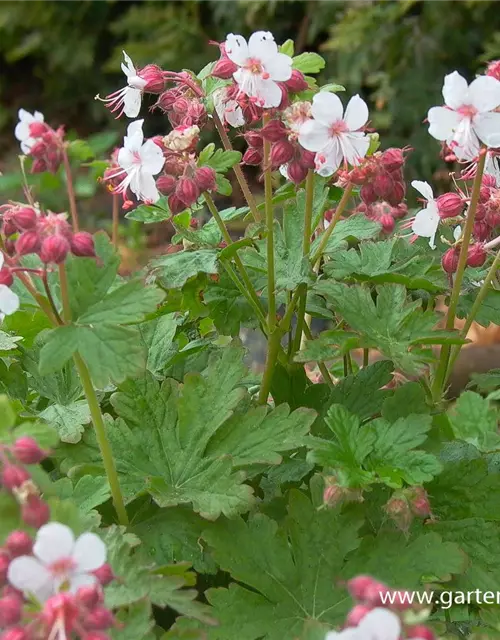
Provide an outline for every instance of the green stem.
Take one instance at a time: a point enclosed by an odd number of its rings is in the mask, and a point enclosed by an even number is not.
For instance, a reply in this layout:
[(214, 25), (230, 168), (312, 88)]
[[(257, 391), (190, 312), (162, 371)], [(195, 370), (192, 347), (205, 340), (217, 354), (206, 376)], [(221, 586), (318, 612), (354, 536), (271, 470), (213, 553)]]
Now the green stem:
[(345, 189), (341, 199), (337, 207), (333, 218), (329, 226), (325, 231), (322, 237), (318, 248), (310, 261), (314, 265), (320, 259), (327, 245), (329, 239), (342, 215), (350, 198), (352, 191), (352, 185), (348, 184)]
[(264, 176), (265, 198), (265, 212), (267, 235), (267, 272), (268, 294), (268, 323), (269, 329), (272, 333), (276, 324), (276, 304), (275, 281), (274, 244), (274, 212), (272, 198), (272, 174), (270, 164), (270, 156), (271, 146), (269, 142), (264, 141)]
[[(486, 148), (482, 147), (479, 155), (470, 204), (467, 214), (462, 240), (461, 249), (456, 273), (450, 298), (446, 321), (446, 328), (450, 330), (454, 329), (456, 312), (460, 295), (461, 287), (466, 266), (469, 246), (474, 224), (476, 211), (479, 200), (482, 179), (486, 157)], [(432, 386), (434, 400), (438, 401), (441, 397), (448, 374), (449, 362), (449, 358), (451, 349), (451, 345), (443, 345), (441, 349), (440, 358)]]
[[(246, 180), (242, 170), (239, 164), (233, 165), (233, 170), (252, 215), (255, 221), (260, 221), (261, 217), (260, 213), (256, 205), (255, 200)], [(232, 144), (222, 123), (215, 109), (212, 116), (225, 150), (233, 150)]]
[[(320, 371), (327, 385), (332, 388), (334, 387), (334, 383), (328, 370), (326, 366), (323, 362), (317, 362)], [(308, 325), (304, 325), (304, 332), (308, 340), (312, 340), (313, 336)]]
[(267, 404), (267, 400), (269, 395), (270, 390), (275, 367), (281, 345), (280, 340), (282, 333), (279, 328), (275, 328), (269, 337), (265, 368), (260, 388), (258, 399), (258, 403), (263, 405)]
[[(82, 385), (88, 404), (106, 474), (110, 487), (113, 502), (118, 518), (119, 524), (128, 525), (129, 521), (126, 511), (111, 447), (107, 438), (104, 421), (97, 396), (87, 366), (79, 353), (75, 351), (74, 360)], [(65, 323), (71, 323), (71, 312), (67, 276), (64, 264), (60, 264), (59, 269), (61, 296), (63, 311), (63, 316)]]
[(240, 281), (236, 273), (232, 267), (228, 262), (224, 261), (223, 265), (226, 271), (231, 279), (242, 295), (246, 298), (249, 303), (253, 308), (263, 328), (263, 332), (267, 335), (267, 320), (265, 315), (259, 303), (258, 305), (257, 305), (247, 289), (243, 285)]
[(42, 280), (51, 309), (54, 316), (57, 322), (57, 324), (62, 325), (63, 323), (58, 311), (58, 310), (51, 292), (48, 280), (47, 265), (44, 265), (43, 271)]

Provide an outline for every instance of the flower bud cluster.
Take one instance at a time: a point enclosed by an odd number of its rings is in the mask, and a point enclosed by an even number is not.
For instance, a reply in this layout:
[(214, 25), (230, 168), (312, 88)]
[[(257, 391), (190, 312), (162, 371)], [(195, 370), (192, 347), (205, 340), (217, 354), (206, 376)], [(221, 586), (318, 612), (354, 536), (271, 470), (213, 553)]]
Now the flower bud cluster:
[(323, 491), (323, 505), (327, 508), (334, 508), (345, 503), (354, 502), (363, 502), (364, 500), (361, 489), (357, 489), (346, 487), (341, 484), (336, 476), (329, 476), (325, 478), (325, 487)]
[(431, 509), (429, 499), (426, 491), (421, 487), (416, 486), (400, 490), (394, 492), (392, 496), (384, 506), (384, 511), (394, 523), (398, 529), (407, 533), (415, 516), (424, 519), (432, 517)]
[(192, 77), (185, 72), (178, 74), (180, 79), (174, 86), (162, 92), (154, 106), (166, 113), (170, 122), (173, 127), (188, 126), (197, 126), (201, 129), (207, 123), (207, 112), (205, 106), (201, 100), (193, 91), (191, 88), (182, 82), (182, 77), (188, 80)]
[(36, 112), (32, 114), (21, 108), (18, 113), (19, 121), (15, 130), (15, 134), (21, 145), (22, 152), (33, 159), (31, 170), (32, 173), (38, 173), (48, 171), (56, 173), (63, 160), (64, 138), (64, 128), (60, 127), (55, 131), (45, 122), (43, 114)]

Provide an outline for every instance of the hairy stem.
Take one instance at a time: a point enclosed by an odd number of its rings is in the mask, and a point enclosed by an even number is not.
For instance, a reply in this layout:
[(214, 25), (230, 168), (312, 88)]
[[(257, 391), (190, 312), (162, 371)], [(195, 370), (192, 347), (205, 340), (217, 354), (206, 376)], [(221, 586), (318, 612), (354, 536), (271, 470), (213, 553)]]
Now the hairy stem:
[(332, 234), (346, 207), (350, 198), (352, 191), (352, 185), (350, 184), (346, 186), (346, 187), (337, 207), (333, 218), (330, 224), (323, 234), (318, 248), (310, 261), (314, 266), (321, 257), (326, 247), (329, 239)]
[[(317, 362), (320, 371), (326, 384), (332, 388), (334, 387), (334, 383), (330, 374), (324, 362)], [(308, 325), (306, 323), (304, 326), (304, 334), (308, 340), (312, 340), (313, 336)]]
[(37, 291), (30, 278), (26, 273), (20, 272), (16, 272), (16, 275), (36, 301), (40, 307), (55, 326), (59, 324), (56, 316), (55, 316), (51, 306), (49, 302), (42, 294)]
[(270, 390), (275, 367), (281, 345), (280, 340), (282, 334), (279, 329), (275, 329), (269, 338), (266, 359), (265, 369), (260, 388), (258, 399), (258, 403), (263, 405), (267, 404), (267, 401)]
[[(482, 147), (479, 155), (470, 204), (467, 215), (462, 238), (462, 242), (457, 269), (450, 298), (446, 320), (446, 328), (450, 330), (454, 328), (456, 313), (467, 260), (468, 251), (474, 223), (480, 192), (486, 157), (486, 148)], [(436, 402), (440, 399), (444, 389), (445, 382), (447, 378), (449, 365), (449, 358), (451, 349), (451, 345), (443, 345), (441, 349), (440, 358), (432, 386), (433, 394)]]
[(62, 326), (63, 322), (60, 316), (56, 305), (55, 304), (50, 288), (48, 280), (47, 266), (44, 264), (42, 279), (44, 287), (51, 309), (58, 324)]
[(72, 173), (66, 147), (64, 146), (62, 151), (64, 168), (65, 170), (67, 186), (67, 190), (69, 202), (72, 221), (73, 229), (74, 232), (79, 232), (79, 226), (78, 213), (77, 206)]
[(120, 203), (119, 196), (113, 193), (112, 200), (112, 243), (115, 248), (119, 247), (118, 246), (119, 232), (119, 225)]

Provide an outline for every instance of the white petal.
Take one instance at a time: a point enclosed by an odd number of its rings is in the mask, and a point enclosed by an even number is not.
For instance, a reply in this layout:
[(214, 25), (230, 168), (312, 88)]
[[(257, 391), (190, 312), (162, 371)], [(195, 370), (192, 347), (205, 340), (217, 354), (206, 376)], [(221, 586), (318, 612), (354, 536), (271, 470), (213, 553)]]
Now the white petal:
[(454, 72), (445, 76), (442, 92), (445, 104), (452, 109), (457, 109), (462, 106), (469, 103), (468, 84), (465, 78), (463, 78), (456, 70)]
[(29, 124), (35, 121), (35, 117), (29, 112), (21, 108), (18, 112), (18, 117), (21, 122), (25, 122)]
[(459, 125), (463, 117), (455, 111), (444, 107), (432, 107), (428, 112), (429, 130), (429, 134), (438, 140), (445, 141), (452, 137), (454, 131)]
[(83, 533), (75, 542), (72, 556), (77, 565), (77, 572), (88, 572), (93, 571), (101, 567), (106, 562), (106, 547), (103, 541), (96, 534), (90, 533)]
[(479, 140), (473, 128), (471, 118), (467, 117), (468, 118), (463, 118), (454, 133), (452, 139), (453, 144), (452, 149), (458, 159), (465, 160), (474, 160), (478, 155), (480, 148)]
[(14, 134), (17, 140), (22, 141), (26, 140), (30, 137), (29, 124), (25, 121), (21, 121), (17, 123), (15, 129)]
[(228, 57), (231, 61), (240, 66), (243, 65), (249, 56), (248, 46), (245, 39), (240, 35), (236, 35), (231, 33), (227, 35), (225, 43), (225, 50)]
[(500, 113), (496, 112), (485, 113), (479, 114), (473, 118), (473, 129), (481, 141), (490, 147), (495, 148), (500, 147)]
[(132, 75), (127, 78), (127, 82), (128, 86), (133, 88), (142, 90), (147, 84), (146, 80), (136, 75)]
[(500, 105), (500, 81), (490, 76), (479, 76), (470, 85), (469, 89), (470, 103), (480, 112), (485, 112), (490, 111), (496, 108)]
[(27, 155), (30, 153), (31, 149), (35, 143), (35, 139), (31, 138), (27, 138), (20, 143), (21, 151), (22, 149), (23, 154)]
[(74, 574), (70, 579), (69, 584), (70, 582), (69, 591), (72, 593), (76, 593), (80, 587), (88, 586), (92, 586), (98, 582), (97, 578), (94, 575), (86, 573), (81, 573), (79, 574)]
[(144, 119), (140, 119), (129, 124), (127, 130), (127, 136), (124, 137), (124, 147), (125, 147), (133, 151), (139, 151), (143, 141), (144, 135), (142, 130)]
[(356, 131), (365, 125), (368, 120), (369, 114), (368, 107), (364, 100), (358, 95), (352, 97), (347, 105), (344, 117), (344, 120), (348, 126), (350, 131)]
[(139, 200), (155, 202), (159, 200), (160, 195), (157, 189), (155, 181), (152, 175), (141, 171), (139, 171), (133, 175), (130, 183), (130, 187)]
[(361, 621), (357, 628), (359, 635), (367, 640), (398, 640), (401, 630), (401, 624), (397, 615), (385, 608), (376, 608), (367, 614)]
[(16, 558), (9, 564), (8, 571), (8, 579), (11, 585), (20, 591), (33, 593), (37, 594), (43, 591), (47, 591), (52, 583), (51, 575), (44, 565), (31, 556), (21, 556)]
[(39, 560), (48, 565), (60, 559), (71, 557), (74, 545), (74, 536), (72, 530), (65, 525), (55, 522), (51, 522), (41, 527), (38, 531), (33, 548), (33, 553)]
[(33, 116), (35, 121), (40, 122), (44, 122), (44, 116), (41, 112), (37, 111), (35, 111)]
[(306, 150), (313, 151), (319, 151), (324, 148), (330, 139), (328, 127), (314, 120), (309, 120), (302, 125), (299, 132), (299, 142)]
[(338, 138), (332, 138), (326, 147), (316, 154), (315, 159), (315, 167), (318, 174), (324, 177), (330, 176), (337, 171), (343, 159), (343, 151)]
[(20, 303), (18, 295), (15, 293), (7, 286), (2, 284), (0, 287), (0, 311), (6, 315), (10, 315), (14, 313), (19, 309)]
[(3, 252), (0, 251), (0, 270), (3, 266), (4, 262), (4, 256)]
[(453, 234), (454, 240), (457, 241), (459, 240), (462, 234), (462, 230), (460, 225), (459, 225), (454, 229)]
[(430, 201), (434, 199), (433, 191), (431, 186), (425, 181), (421, 181), (415, 180), (411, 182), (411, 186), (417, 190), (426, 200)]
[(351, 132), (351, 133), (338, 134), (339, 143), (342, 149), (343, 155), (350, 164), (355, 166), (359, 165), (366, 154), (370, 145), (370, 139), (361, 132)]
[(161, 148), (152, 140), (147, 140), (141, 148), (139, 153), (141, 160), (141, 169), (150, 174), (155, 175), (160, 172), (163, 167), (165, 160)]
[(266, 108), (274, 107), (278, 107), (283, 99), (283, 95), (281, 89), (277, 83), (270, 79), (265, 80), (257, 76), (255, 83), (256, 90), (255, 97), (263, 101), (262, 106)]
[(278, 53), (278, 47), (274, 40), (274, 37), (271, 32), (259, 31), (252, 34), (249, 39), (248, 46), (249, 56), (253, 58), (257, 58), (265, 63), (272, 58)]
[(412, 232), (421, 237), (429, 238), (429, 245), (433, 250), (435, 247), (434, 239), (436, 234), (440, 219), (436, 209), (430, 207), (420, 210), (416, 215), (412, 225)]
[(127, 117), (134, 118), (139, 114), (141, 106), (142, 96), (142, 90), (132, 87), (127, 87), (124, 93), (124, 112)]
[(120, 167), (124, 168), (128, 173), (135, 164), (135, 157), (133, 152), (126, 148), (122, 147), (118, 152), (117, 161)]
[(292, 72), (292, 59), (288, 55), (281, 53), (275, 53), (277, 54), (264, 61), (265, 70), (269, 73), (272, 80), (277, 81), (285, 81), (291, 78)]
[(311, 111), (313, 118), (324, 125), (329, 126), (335, 122), (342, 119), (343, 111), (343, 106), (339, 97), (333, 93), (325, 91), (321, 91), (314, 96)]
[(134, 65), (131, 59), (125, 51), (122, 51), (125, 63), (121, 63), (121, 68), (125, 75), (128, 77), (136, 74), (136, 70)]
[(226, 104), (226, 108), (223, 112), (224, 117), (227, 123), (236, 128), (245, 125), (245, 119), (241, 108), (236, 101), (230, 101)]

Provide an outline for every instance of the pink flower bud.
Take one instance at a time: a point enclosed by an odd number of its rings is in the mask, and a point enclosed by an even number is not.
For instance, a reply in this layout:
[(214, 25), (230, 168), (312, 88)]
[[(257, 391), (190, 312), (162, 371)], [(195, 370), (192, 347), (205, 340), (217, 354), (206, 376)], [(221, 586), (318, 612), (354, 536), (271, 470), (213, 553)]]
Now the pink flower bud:
[(11, 558), (9, 554), (6, 549), (0, 548), (0, 587), (6, 582), (7, 578), (8, 568), (11, 561)]
[(85, 625), (88, 629), (93, 630), (103, 630), (113, 626), (115, 619), (111, 611), (103, 607), (97, 607), (86, 615), (85, 620)]
[(177, 180), (172, 175), (166, 174), (156, 179), (156, 185), (161, 194), (165, 195), (169, 195), (174, 192)]
[(485, 204), (490, 199), (491, 195), (491, 189), (483, 184), (480, 189), (479, 198), (479, 202)]
[(367, 172), (366, 167), (355, 167), (348, 173), (348, 178), (351, 183), (355, 185), (361, 186), (366, 182), (367, 178)]
[(245, 164), (254, 166), (260, 165), (263, 159), (262, 152), (258, 149), (254, 147), (249, 147), (245, 152), (241, 161)]
[(264, 126), (261, 130), (261, 134), (264, 139), (269, 142), (276, 142), (283, 139), (288, 137), (288, 133), (287, 129), (281, 120), (273, 119)]
[(41, 449), (33, 438), (24, 435), (16, 440), (12, 448), (12, 452), (17, 461), (26, 464), (36, 464), (42, 461), (47, 455), (47, 453)]
[(308, 88), (308, 84), (304, 76), (299, 70), (293, 69), (291, 77), (284, 83), (286, 87), (290, 92), (295, 93), (299, 92), (304, 91)]
[(394, 187), (394, 182), (391, 176), (388, 173), (384, 172), (376, 175), (373, 181), (373, 189), (375, 194), (379, 197), (385, 199), (389, 195), (390, 195)]
[(102, 586), (106, 586), (116, 578), (110, 564), (106, 563), (100, 567), (96, 570), (93, 571), (93, 574), (97, 579)]
[(400, 219), (404, 218), (407, 214), (408, 212), (408, 208), (406, 204), (405, 203), (401, 203), (391, 209), (391, 215), (396, 219)]
[(18, 488), (31, 478), (31, 477), (28, 471), (22, 467), (11, 464), (5, 464), (1, 474), (1, 482), (6, 490), (11, 491)]
[(28, 555), (32, 553), (33, 542), (30, 536), (25, 532), (20, 530), (12, 531), (7, 538), (5, 544), (7, 550), (13, 558), (23, 555)]
[(36, 495), (30, 495), (22, 506), (21, 511), (21, 515), (23, 520), (26, 524), (35, 528), (39, 528), (48, 522), (50, 515), (50, 510), (47, 504), (44, 502)]
[(221, 57), (216, 63), (212, 71), (212, 75), (218, 78), (224, 79), (228, 79), (232, 78), (233, 74), (238, 70), (238, 66), (227, 57)]
[(479, 267), (483, 265), (486, 260), (487, 254), (483, 244), (479, 243), (476, 243), (468, 247), (467, 260), (467, 266), (472, 267)]
[(391, 172), (395, 171), (399, 169), (404, 165), (405, 161), (404, 153), (403, 149), (397, 148), (389, 148), (382, 153), (380, 160), (385, 169)]
[(294, 184), (298, 184), (302, 183), (305, 179), (309, 170), (299, 162), (294, 161), (289, 163), (287, 169), (288, 177)]
[(90, 585), (88, 586), (84, 586), (79, 588), (76, 593), (76, 599), (86, 607), (92, 609), (103, 602), (103, 595), (101, 587), (98, 585)]
[(487, 77), (488, 76), (494, 77), (495, 79), (500, 80), (500, 60), (494, 60), (496, 61), (491, 61), (488, 65), (486, 73)]
[(70, 243), (71, 248), (71, 252), (76, 256), (81, 257), (95, 257), (96, 253), (95, 252), (94, 240), (92, 234), (85, 232), (77, 232), (72, 235)]
[(368, 205), (373, 204), (377, 199), (377, 194), (375, 193), (373, 185), (369, 183), (363, 185), (360, 191), (360, 196), (363, 201)]
[(164, 89), (165, 83), (162, 70), (157, 65), (149, 64), (138, 71), (138, 77), (146, 81), (146, 85), (143, 87), (143, 91), (160, 94)]
[(21, 627), (13, 627), (3, 632), (0, 636), (0, 640), (30, 640), (30, 636), (25, 628)]
[(257, 131), (251, 130), (246, 132), (243, 136), (248, 145), (255, 148), (262, 149), (263, 145), (263, 139), (261, 135)]
[(459, 253), (455, 247), (449, 249), (444, 253), (442, 257), (441, 262), (443, 269), (446, 273), (451, 274), (455, 273), (458, 267)]
[(189, 122), (186, 121), (184, 124), (194, 125), (199, 124), (201, 125), (205, 123), (207, 116), (207, 112), (205, 107), (201, 101), (193, 99), (190, 103), (187, 113), (187, 119), (189, 119)]
[(11, 595), (0, 598), (0, 627), (8, 627), (17, 623), (20, 621), (22, 612), (23, 604), (22, 600), (19, 596)]
[(364, 601), (369, 604), (376, 607), (376, 606), (385, 605), (382, 601), (382, 595), (388, 594), (389, 590), (388, 587), (384, 584), (380, 582), (373, 580), (371, 585), (366, 588), (364, 594)]
[(110, 636), (100, 631), (93, 631), (82, 636), (82, 640), (111, 640)]
[[(495, 208), (489, 208), (485, 216), (485, 221), (488, 226), (492, 229), (500, 225), (500, 211)], [(476, 212), (476, 218), (477, 216), (477, 210)]]
[(417, 625), (406, 628), (406, 636), (409, 640), (414, 638), (416, 639), (429, 640), (435, 640), (435, 635), (430, 628), (424, 625)]
[(368, 613), (373, 609), (373, 607), (360, 604), (356, 604), (350, 611), (347, 615), (346, 620), (346, 626), (351, 627), (355, 627), (359, 625), (359, 624), (366, 615)]
[(392, 190), (387, 196), (387, 201), (394, 207), (401, 203), (405, 196), (406, 188), (404, 182), (398, 181), (394, 181)]
[(168, 204), (171, 211), (174, 215), (175, 215), (185, 210), (185, 206), (177, 196), (176, 194), (173, 194), (169, 196), (168, 200)]
[(194, 179), (189, 178), (185, 177), (181, 177), (178, 181), (176, 186), (175, 193), (176, 197), (186, 206), (184, 207), (189, 207), (196, 202), (200, 194), (200, 191)]
[(486, 216), (486, 220), (482, 221), (476, 221), (473, 226), (473, 230), (474, 238), (479, 241), (486, 241), (490, 234), (492, 226), (489, 224), (490, 212)]
[(8, 220), (4, 220), (3, 223), (2, 230), (5, 236), (9, 236), (12, 235), (18, 231), (17, 227), (16, 226), (12, 221)]
[(186, 113), (187, 113), (189, 106), (189, 101), (186, 97), (182, 96), (180, 97), (179, 97), (173, 102), (172, 107), (173, 111), (177, 113), (182, 115)]
[(344, 493), (343, 488), (336, 484), (326, 486), (323, 492), (323, 504), (328, 507), (335, 507), (343, 501)]
[(394, 229), (395, 225), (395, 221), (393, 217), (390, 213), (383, 213), (378, 220), (381, 225), (382, 225), (382, 229), (384, 233), (391, 233)]
[(366, 592), (368, 588), (373, 586), (372, 585), (377, 582), (371, 576), (361, 575), (355, 577), (348, 581), (347, 586), (349, 592), (353, 599), (360, 601), (364, 601)]
[(35, 210), (31, 207), (22, 207), (16, 211), (12, 217), (13, 222), (19, 229), (24, 230), (31, 229), (36, 226), (38, 216)]
[(486, 204), (478, 203), (476, 209), (475, 217), (475, 221), (480, 221), (484, 219), (489, 209)]
[(32, 230), (30, 231), (26, 231), (20, 235), (15, 244), (16, 252), (20, 255), (26, 255), (38, 252), (40, 248), (40, 239), (37, 231)]
[(208, 166), (204, 166), (196, 169), (195, 176), (195, 181), (200, 191), (210, 191), (216, 189), (216, 174), (215, 170)]
[(491, 188), (492, 189), (496, 188), (496, 179), (493, 175), (489, 174), (484, 174), (482, 180), (482, 186)]
[(0, 270), (0, 285), (4, 285), (8, 287), (10, 287), (13, 283), (13, 277), (11, 271), (9, 267), (2, 267)]
[(284, 164), (288, 163), (292, 158), (294, 154), (294, 148), (292, 144), (287, 140), (282, 139), (278, 141), (273, 144), (271, 149), (270, 158), (272, 168), (277, 168)]
[(10, 256), (14, 256), (16, 252), (15, 246), (15, 242), (8, 238), (4, 241), (4, 253), (5, 253)]
[(56, 234), (45, 238), (42, 242), (40, 253), (41, 261), (47, 264), (50, 263), (60, 264), (64, 262), (71, 248), (70, 243), (64, 236)]
[(440, 218), (443, 219), (459, 216), (464, 208), (464, 200), (459, 194), (450, 192), (440, 195), (436, 200), (437, 205)]
[(384, 511), (394, 523), (398, 529), (404, 532), (407, 532), (413, 519), (413, 515), (410, 509), (410, 507), (406, 498), (402, 492), (395, 492), (384, 506)]
[(302, 149), (301, 152), (300, 163), (304, 168), (309, 169), (315, 169), (315, 153)]
[(48, 169), (46, 161), (42, 158), (36, 158), (33, 162), (31, 169), (31, 173), (33, 174), (42, 173), (44, 172)]

